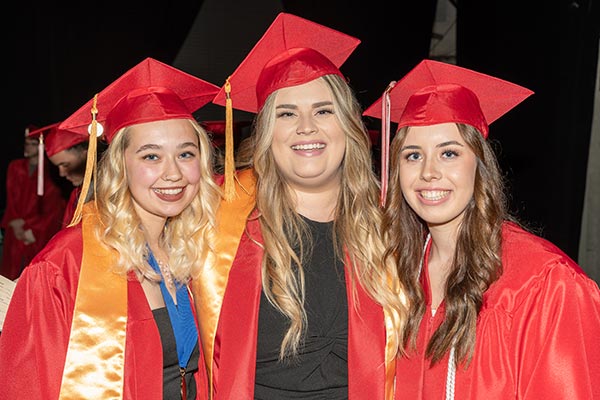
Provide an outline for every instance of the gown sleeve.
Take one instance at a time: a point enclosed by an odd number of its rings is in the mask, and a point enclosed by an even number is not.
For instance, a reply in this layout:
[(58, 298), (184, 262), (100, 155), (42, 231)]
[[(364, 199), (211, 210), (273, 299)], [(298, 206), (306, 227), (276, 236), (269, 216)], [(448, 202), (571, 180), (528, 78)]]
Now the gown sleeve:
[(596, 283), (590, 279), (573, 262), (563, 260), (547, 270), (547, 275), (542, 280), (532, 279), (531, 294), (524, 299), (524, 304), (517, 308), (512, 323), (511, 344), (514, 349), (515, 363), (523, 363), (514, 371), (519, 371), (519, 376), (515, 376), (517, 390), (516, 399), (600, 399), (600, 341), (600, 292)]
[[(59, 392), (72, 318), (76, 288), (77, 276), (65, 277), (62, 271), (70, 266), (58, 266), (52, 262), (39, 258), (26, 268), (17, 282), (7, 313), (0, 338), (0, 388), (5, 399), (57, 399)], [(67, 260), (72, 259), (70, 252), (60, 248)]]

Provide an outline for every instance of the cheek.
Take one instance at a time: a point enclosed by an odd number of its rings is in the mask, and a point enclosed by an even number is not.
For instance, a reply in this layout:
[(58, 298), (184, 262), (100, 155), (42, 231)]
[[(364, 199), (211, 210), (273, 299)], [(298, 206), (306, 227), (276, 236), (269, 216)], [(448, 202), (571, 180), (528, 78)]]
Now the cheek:
[(191, 163), (182, 165), (180, 168), (182, 173), (186, 178), (189, 184), (196, 184), (200, 182), (201, 178), (201, 166), (199, 160)]

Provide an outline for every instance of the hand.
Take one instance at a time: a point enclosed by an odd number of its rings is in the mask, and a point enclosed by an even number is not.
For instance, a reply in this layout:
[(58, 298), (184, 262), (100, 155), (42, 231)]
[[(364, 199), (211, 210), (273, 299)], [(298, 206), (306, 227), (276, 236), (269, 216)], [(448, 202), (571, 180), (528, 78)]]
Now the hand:
[(20, 219), (15, 219), (10, 221), (8, 225), (12, 228), (15, 236), (18, 240), (24, 241), (25, 239), (24, 235), (25, 233), (23, 229), (25, 222), (23, 219), (19, 218)]
[(28, 245), (35, 242), (36, 240), (31, 229), (27, 229), (29, 230), (24, 231), (24, 238), (23, 240), (26, 245)]

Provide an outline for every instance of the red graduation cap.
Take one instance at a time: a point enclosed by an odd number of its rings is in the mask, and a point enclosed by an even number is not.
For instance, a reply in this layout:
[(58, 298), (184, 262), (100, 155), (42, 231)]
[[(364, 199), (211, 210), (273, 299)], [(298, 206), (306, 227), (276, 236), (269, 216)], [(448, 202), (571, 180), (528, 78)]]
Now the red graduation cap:
[(398, 129), (405, 126), (424, 126), (450, 122), (464, 123), (474, 126), (486, 138), (488, 134), (488, 126), (532, 94), (531, 90), (504, 80), (454, 65), (431, 60), (423, 60), (398, 82), (392, 82), (382, 97), (364, 111), (363, 115), (382, 119), (382, 196), (381, 201), (384, 205), (387, 187), (389, 152), (389, 121), (398, 122)]
[(116, 132), (123, 127), (135, 124), (163, 120), (178, 118), (194, 119), (192, 113), (211, 101), (218, 91), (219, 87), (168, 65), (151, 58), (147, 58), (141, 62), (117, 79), (60, 124), (59, 129), (86, 134), (92, 121), (92, 109), (97, 110), (96, 121), (104, 126), (102, 130), (106, 140), (109, 144)]
[(89, 137), (87, 133), (83, 134), (59, 129), (60, 122), (59, 122), (31, 131), (31, 134), (40, 135), (43, 139), (44, 149), (48, 157), (50, 157), (77, 144), (87, 141)]
[[(260, 109), (269, 95), (277, 89), (304, 84), (324, 75), (335, 74), (343, 77), (339, 69), (360, 43), (359, 39), (289, 13), (279, 13), (267, 30), (242, 62), (228, 79), (231, 88), (232, 108), (255, 113)], [(226, 88), (223, 87), (212, 102), (221, 105), (226, 105)]]

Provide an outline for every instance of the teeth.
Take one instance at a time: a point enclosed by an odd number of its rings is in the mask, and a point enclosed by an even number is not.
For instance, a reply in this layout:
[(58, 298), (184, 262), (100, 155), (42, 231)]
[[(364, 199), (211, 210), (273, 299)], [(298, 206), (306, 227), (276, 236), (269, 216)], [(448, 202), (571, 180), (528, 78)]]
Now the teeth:
[(172, 189), (154, 189), (155, 192), (166, 195), (175, 195), (180, 193), (183, 189), (181, 188), (176, 188)]
[(422, 197), (428, 200), (433, 200), (431, 201), (439, 200), (447, 196), (450, 191), (443, 191), (439, 190), (437, 191), (422, 191), (420, 192)]
[(313, 143), (311, 144), (294, 145), (290, 147), (294, 150), (310, 150), (321, 149), (325, 148), (325, 144), (321, 143)]

